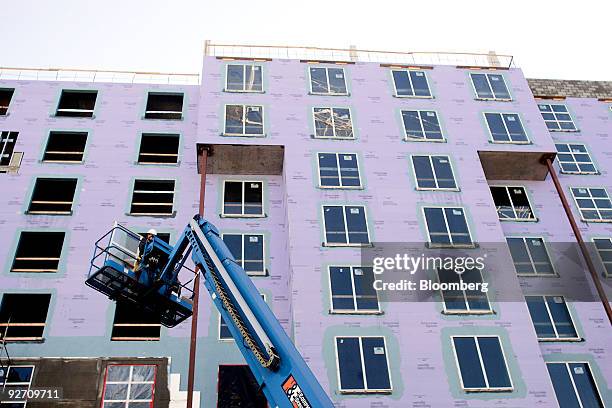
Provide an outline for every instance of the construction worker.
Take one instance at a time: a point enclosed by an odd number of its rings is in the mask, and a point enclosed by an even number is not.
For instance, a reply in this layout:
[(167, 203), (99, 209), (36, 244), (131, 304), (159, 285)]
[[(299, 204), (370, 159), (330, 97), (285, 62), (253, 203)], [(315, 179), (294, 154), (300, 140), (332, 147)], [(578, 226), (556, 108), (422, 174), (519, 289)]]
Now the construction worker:
[(147, 243), (151, 242), (156, 234), (157, 236), (157, 231), (154, 229), (150, 229), (146, 234), (140, 241), (136, 255), (136, 260), (134, 264), (134, 271), (136, 274), (137, 278), (139, 278), (141, 270), (141, 266), (144, 262), (146, 265), (146, 259), (143, 263), (143, 258), (148, 254), (145, 254), (145, 250)]

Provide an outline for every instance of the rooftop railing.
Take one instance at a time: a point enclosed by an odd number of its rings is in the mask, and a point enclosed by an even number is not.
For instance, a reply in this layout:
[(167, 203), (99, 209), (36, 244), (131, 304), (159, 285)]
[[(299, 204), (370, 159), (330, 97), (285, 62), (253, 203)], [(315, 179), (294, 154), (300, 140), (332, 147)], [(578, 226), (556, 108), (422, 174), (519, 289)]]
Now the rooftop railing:
[(362, 50), (354, 47), (346, 48), (329, 48), (289, 46), (250, 45), (228, 44), (216, 44), (206, 41), (204, 51), (205, 55), (218, 57), (264, 59), (293, 59), (319, 61), (359, 62), (371, 62), (408, 65), (447, 65), (490, 68), (488, 67), (510, 68), (515, 66), (513, 56), (509, 55), (502, 55), (491, 52), (485, 54), (481, 53), (445, 52), (413, 52)]
[(73, 69), (51, 68), (46, 69), (24, 68), (0, 67), (0, 80), (16, 80), (29, 81), (33, 80), (46, 81), (51, 81), (111, 83), (155, 84), (186, 85), (200, 85), (199, 74), (193, 73), (170, 73), (148, 72), (124, 71), (110, 71), (79, 69)]

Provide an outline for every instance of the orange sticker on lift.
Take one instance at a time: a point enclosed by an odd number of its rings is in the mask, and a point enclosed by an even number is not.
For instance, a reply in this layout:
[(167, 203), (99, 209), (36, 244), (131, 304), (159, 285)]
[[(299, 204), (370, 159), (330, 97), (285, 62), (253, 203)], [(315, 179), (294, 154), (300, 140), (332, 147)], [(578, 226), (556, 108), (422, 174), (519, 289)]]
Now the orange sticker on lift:
[(310, 404), (299, 386), (292, 375), (291, 375), (283, 382), (282, 387), (287, 397), (291, 403), (293, 408), (313, 408)]

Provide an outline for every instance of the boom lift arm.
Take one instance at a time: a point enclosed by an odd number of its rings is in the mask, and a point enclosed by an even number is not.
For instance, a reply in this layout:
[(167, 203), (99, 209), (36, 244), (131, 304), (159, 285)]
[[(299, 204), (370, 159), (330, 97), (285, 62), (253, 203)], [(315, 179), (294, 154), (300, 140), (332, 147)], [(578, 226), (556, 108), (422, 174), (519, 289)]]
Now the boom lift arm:
[[(192, 292), (187, 285), (179, 283), (179, 276), (184, 269), (190, 272), (191, 282), (194, 272), (184, 265), (189, 255), (202, 274), (205, 285), (215, 305), (225, 321), (237, 345), (269, 403), (273, 408), (332, 408), (333, 404), (266, 303), (244, 270), (236, 262), (213, 224), (196, 215), (185, 228), (174, 247), (169, 246), (157, 238), (147, 243), (140, 269), (135, 271), (129, 259), (130, 251), (112, 237), (132, 234), (132, 242), (138, 236), (118, 225), (96, 243), (96, 248), (86, 284), (115, 300), (131, 302), (160, 316), (161, 323), (171, 328), (192, 315)], [(110, 245), (100, 245), (108, 237)]]

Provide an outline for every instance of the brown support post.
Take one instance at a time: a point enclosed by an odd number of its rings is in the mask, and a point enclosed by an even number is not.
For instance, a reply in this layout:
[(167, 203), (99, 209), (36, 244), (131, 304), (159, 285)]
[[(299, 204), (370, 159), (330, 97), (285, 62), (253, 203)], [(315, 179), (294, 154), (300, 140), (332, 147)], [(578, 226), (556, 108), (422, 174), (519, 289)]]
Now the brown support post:
[[(199, 268), (196, 267), (196, 272), (197, 274), (194, 281), (193, 313), (191, 323), (190, 349), (189, 358), (187, 393), (187, 399), (186, 408), (193, 408), (193, 401), (194, 381), (196, 358), (197, 334), (198, 312), (200, 279)], [(204, 205), (206, 182), (206, 169), (208, 150), (203, 148), (201, 152), (202, 156), (198, 161), (199, 167), (200, 179), (199, 212), (200, 216), (203, 216), (204, 212)]]
[(579, 229), (574, 219), (571, 209), (557, 175), (553, 166), (551, 158), (546, 158), (545, 163), (551, 175), (554, 184), (561, 201), (567, 217), (580, 248), (582, 254), (585, 260), (594, 284), (600, 299), (603, 305), (611, 325), (612, 323), (612, 309), (609, 302), (589, 253), (586, 245), (583, 239)]

